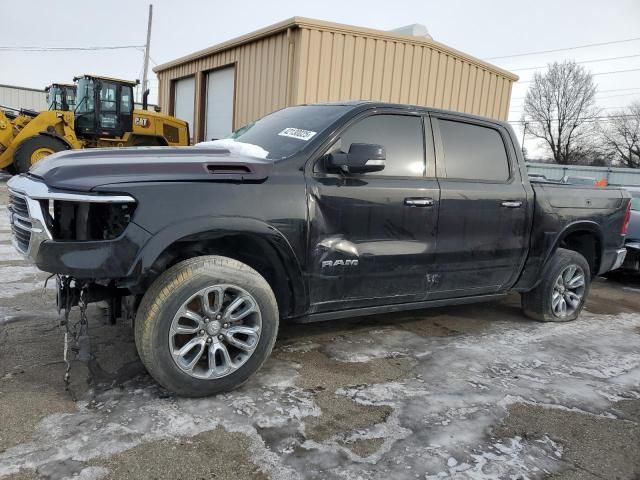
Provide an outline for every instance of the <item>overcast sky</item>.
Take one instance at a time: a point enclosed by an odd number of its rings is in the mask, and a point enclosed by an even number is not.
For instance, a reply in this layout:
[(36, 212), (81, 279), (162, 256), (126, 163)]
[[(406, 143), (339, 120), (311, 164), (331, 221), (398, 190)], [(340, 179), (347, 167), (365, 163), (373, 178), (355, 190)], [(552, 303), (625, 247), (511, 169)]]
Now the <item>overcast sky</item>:
[[(302, 16), (386, 30), (413, 23), (426, 24), (434, 39), (482, 59), (500, 56), (635, 38), (640, 37), (640, 0), (536, 0), (530, 3), (503, 0), (495, 1), (453, 0), (379, 1), (329, 0), (299, 1), (274, 0), (212, 1), (196, 0), (190, 1), (154, 0), (154, 17), (151, 47), (152, 66), (218, 43), (293, 16)], [(128, 0), (91, 1), (87, 0), (28, 1), (4, 2), (0, 47), (17, 46), (43, 46), (48, 47), (142, 45), (145, 41), (148, 1)], [(94, 73), (130, 79), (141, 78), (143, 52), (134, 49), (118, 51), (71, 52), (30, 52), (0, 51), (0, 83), (42, 88), (53, 81), (70, 81), (73, 76), (84, 73)], [(595, 76), (600, 91), (617, 90), (598, 94), (600, 105), (610, 111), (635, 99), (640, 100), (640, 40), (624, 43), (545, 54), (490, 60), (495, 64), (517, 73), (525, 83), (535, 70), (514, 70), (519, 68), (544, 66), (547, 62), (567, 58), (583, 61), (637, 55), (633, 58), (587, 63), (583, 65), (594, 73), (639, 69), (631, 72)], [(510, 119), (520, 118), (522, 100), (528, 84), (518, 83), (513, 90)], [(152, 73), (152, 99), (157, 91), (156, 76)]]

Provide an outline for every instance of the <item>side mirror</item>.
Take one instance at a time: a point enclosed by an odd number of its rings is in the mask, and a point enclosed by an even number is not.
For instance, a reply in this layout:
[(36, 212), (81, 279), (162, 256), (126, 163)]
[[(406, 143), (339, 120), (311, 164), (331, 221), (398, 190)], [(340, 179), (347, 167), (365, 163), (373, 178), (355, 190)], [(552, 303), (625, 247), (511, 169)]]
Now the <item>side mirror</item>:
[(333, 153), (328, 156), (327, 161), (327, 166), (331, 169), (338, 169), (346, 173), (364, 173), (381, 171), (385, 168), (386, 154), (385, 148), (380, 145), (360, 143), (352, 143), (348, 153)]

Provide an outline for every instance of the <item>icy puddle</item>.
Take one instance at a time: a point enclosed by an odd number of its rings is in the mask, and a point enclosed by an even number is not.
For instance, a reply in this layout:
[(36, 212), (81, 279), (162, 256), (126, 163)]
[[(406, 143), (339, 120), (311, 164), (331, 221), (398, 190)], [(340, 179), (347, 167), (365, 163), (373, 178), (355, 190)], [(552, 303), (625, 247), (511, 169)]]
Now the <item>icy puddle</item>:
[[(496, 321), (475, 332), (441, 336), (421, 336), (398, 325), (358, 330), (348, 334), (332, 335), (330, 331), (279, 346), (261, 373), (239, 391), (206, 399), (193, 400), (170, 397), (146, 377), (131, 380), (122, 387), (96, 391), (92, 398), (79, 402), (77, 413), (50, 415), (40, 423), (31, 442), (0, 452), (0, 477), (24, 468), (47, 471), (57, 463), (59, 478), (76, 474), (83, 478), (101, 478), (109, 474), (108, 469), (95, 467), (101, 457), (108, 457), (148, 442), (194, 436), (218, 428), (245, 435), (250, 445), (248, 457), (266, 475), (275, 479), (311, 478), (380, 479), (466, 479), (541, 478), (563, 467), (563, 445), (548, 436), (499, 438), (492, 435), (493, 429), (507, 414), (508, 406), (521, 402), (605, 417), (616, 418), (612, 403), (625, 398), (640, 398), (640, 315), (598, 316), (585, 313), (579, 321), (567, 324), (543, 324), (525, 321)], [(359, 412), (371, 421), (357, 423), (350, 412)]]

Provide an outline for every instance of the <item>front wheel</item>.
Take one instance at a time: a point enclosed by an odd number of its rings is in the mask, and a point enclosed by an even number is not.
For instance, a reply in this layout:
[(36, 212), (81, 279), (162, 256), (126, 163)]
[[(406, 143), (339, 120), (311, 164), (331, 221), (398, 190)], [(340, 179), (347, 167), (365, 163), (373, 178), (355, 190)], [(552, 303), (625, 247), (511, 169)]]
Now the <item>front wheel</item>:
[(257, 272), (245, 264), (230, 258), (218, 256), (202, 256), (178, 263), (161, 275), (144, 295), (136, 317), (135, 333), (136, 343), (141, 360), (151, 375), (164, 387), (182, 396), (199, 397), (231, 390), (241, 385), (260, 368), (270, 354), (277, 336), (279, 315), (275, 297), (267, 281)]
[(583, 308), (589, 290), (591, 277), (589, 265), (584, 256), (574, 251), (559, 248), (549, 262), (543, 274), (542, 280), (536, 288), (528, 292), (522, 294), (522, 308), (526, 315), (536, 320), (548, 322), (562, 322), (575, 320)]

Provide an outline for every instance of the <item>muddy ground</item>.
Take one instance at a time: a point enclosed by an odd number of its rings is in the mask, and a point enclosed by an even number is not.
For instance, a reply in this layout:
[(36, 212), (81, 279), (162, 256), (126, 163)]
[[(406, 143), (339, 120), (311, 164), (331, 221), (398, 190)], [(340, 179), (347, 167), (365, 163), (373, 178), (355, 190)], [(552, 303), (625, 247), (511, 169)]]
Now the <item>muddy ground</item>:
[(63, 384), (62, 339), (52, 288), (42, 289), (45, 276), (23, 261), (11, 247), (6, 211), (6, 179), (0, 183), (0, 478), (5, 479), (228, 479), (342, 479), (640, 479), (640, 281), (627, 278), (595, 281), (586, 311), (578, 321), (567, 324), (542, 324), (526, 320), (519, 311), (517, 295), (498, 303), (445, 308), (319, 324), (283, 326), (272, 357), (256, 377), (236, 392), (200, 400), (179, 399), (157, 386), (138, 362), (130, 326), (106, 326), (103, 312), (93, 305), (89, 311), (94, 362), (73, 364), (70, 391)]

